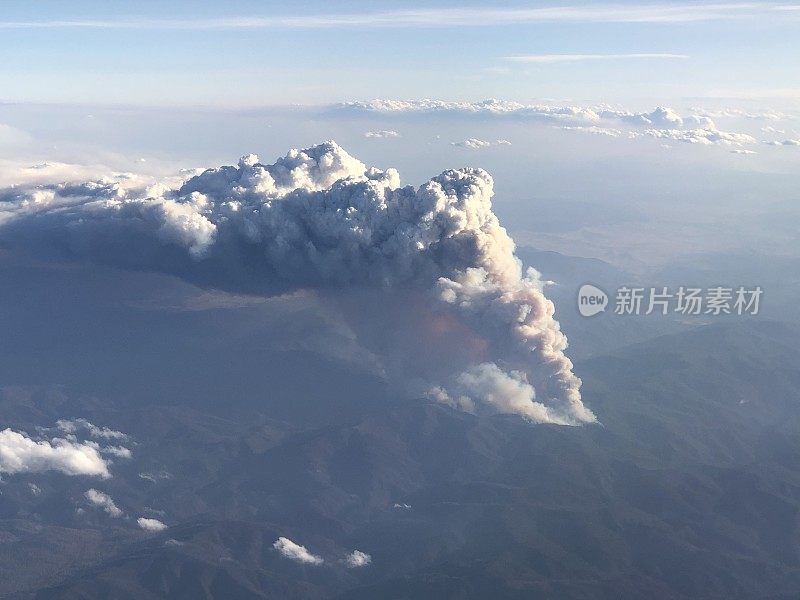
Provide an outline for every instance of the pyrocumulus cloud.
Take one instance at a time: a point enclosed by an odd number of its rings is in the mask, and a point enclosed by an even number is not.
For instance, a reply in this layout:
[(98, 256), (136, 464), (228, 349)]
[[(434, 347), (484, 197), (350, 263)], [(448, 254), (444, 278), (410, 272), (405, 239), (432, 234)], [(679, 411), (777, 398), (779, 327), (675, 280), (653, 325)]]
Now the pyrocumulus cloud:
[[(424, 393), (463, 410), (520, 414), (532, 421), (575, 425), (596, 420), (580, 399), (580, 384), (565, 353), (567, 343), (534, 270), (525, 271), (514, 254), (515, 244), (492, 211), (493, 179), (484, 170), (472, 168), (445, 171), (417, 188), (401, 186), (398, 171), (369, 168), (331, 141), (303, 150), (293, 150), (273, 164), (262, 164), (254, 154), (243, 157), (237, 165), (208, 170), (173, 188), (163, 183), (144, 188), (108, 181), (30, 187), (20, 186), (0, 192), (0, 244), (46, 258), (85, 260), (126, 268), (169, 273), (202, 286), (265, 296), (309, 289), (340, 310), (364, 344), (386, 358), (386, 376), (415, 396)], [(653, 120), (668, 122), (673, 115), (659, 113)]]

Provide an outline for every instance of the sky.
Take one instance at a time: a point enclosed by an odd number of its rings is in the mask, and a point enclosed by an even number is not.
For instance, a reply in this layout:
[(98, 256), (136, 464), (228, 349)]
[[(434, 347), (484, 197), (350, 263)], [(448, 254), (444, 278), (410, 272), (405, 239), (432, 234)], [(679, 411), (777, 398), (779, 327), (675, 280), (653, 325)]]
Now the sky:
[(696, 253), (750, 251), (777, 257), (797, 254), (796, 209), (800, 152), (800, 5), (784, 2), (745, 3), (513, 2), (495, 6), (474, 2), (403, 3), (359, 2), (238, 2), (3, 2), (0, 29), (0, 185), (103, 178), (114, 172), (184, 180), (195, 169), (235, 163), (249, 152), (270, 163), (290, 150), (333, 140), (368, 165), (399, 170), (404, 184), (418, 185), (444, 169), (471, 166), (486, 168), (495, 179), (495, 210), (518, 244), (610, 261), (626, 268), (649, 267)]
[(511, 2), (497, 6), (465, 2), (414, 3), (362, 2), (136, 2), (17, 2), (3, 2), (0, 42), (0, 101), (105, 103), (131, 105), (243, 107), (324, 103), (378, 97), (480, 100), (489, 97), (649, 104), (654, 101), (731, 98), (746, 101), (769, 99), (773, 105), (797, 105), (800, 89), (799, 51), (800, 5), (785, 3), (605, 3)]

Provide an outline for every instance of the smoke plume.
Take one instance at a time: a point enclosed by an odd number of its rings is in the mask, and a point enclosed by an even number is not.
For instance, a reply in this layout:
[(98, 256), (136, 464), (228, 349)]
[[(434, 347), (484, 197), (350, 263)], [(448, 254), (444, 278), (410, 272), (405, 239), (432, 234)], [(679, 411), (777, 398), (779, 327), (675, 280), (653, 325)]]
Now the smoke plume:
[(412, 394), (425, 394), (463, 410), (519, 414), (534, 421), (576, 425), (594, 421), (594, 415), (581, 403), (580, 384), (565, 353), (567, 341), (554, 317), (554, 305), (544, 296), (535, 270), (524, 272), (513, 242), (492, 211), (493, 181), (484, 170), (472, 168), (445, 171), (419, 187), (401, 186), (397, 170), (368, 168), (331, 141), (303, 150), (293, 150), (269, 166), (252, 154), (241, 159), (238, 165), (206, 170), (173, 189), (164, 183), (136, 189), (116, 180), (31, 187), (18, 186), (0, 193), (0, 244), (48, 259), (87, 260), (120, 268), (164, 272), (205, 287), (236, 293), (271, 295), (312, 290), (322, 301), (335, 305), (365, 345), (383, 359), (386, 376)]

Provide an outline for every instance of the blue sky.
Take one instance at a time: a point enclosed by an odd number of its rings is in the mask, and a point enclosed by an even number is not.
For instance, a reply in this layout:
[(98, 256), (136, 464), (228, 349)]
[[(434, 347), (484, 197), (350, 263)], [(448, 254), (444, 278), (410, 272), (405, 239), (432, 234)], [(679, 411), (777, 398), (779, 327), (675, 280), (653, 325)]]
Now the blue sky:
[[(376, 97), (478, 99), (490, 97), (525, 100), (548, 98), (574, 101), (641, 103), (726, 97), (746, 101), (767, 98), (774, 105), (796, 104), (800, 95), (800, 7), (787, 3), (735, 4), (659, 3), (514, 3), (491, 9), (479, 4), (443, 2), (434, 6), (371, 2), (170, 2), (109, 3), (105, 2), (4, 2), (0, 20), (0, 101), (242, 107), (297, 103), (310, 104)], [(545, 58), (551, 55), (572, 55), (570, 60)], [(527, 63), (508, 58), (531, 56)]]
[[(239, 2), (3, 2), (0, 21), (0, 184), (104, 178), (115, 171), (170, 178), (185, 169), (231, 164), (252, 151), (269, 162), (289, 150), (333, 139), (368, 165), (399, 168), (405, 183), (417, 184), (444, 169), (468, 165), (486, 168), (496, 178), (496, 209), (519, 243), (637, 266), (681, 254), (737, 250), (796, 256), (800, 149), (800, 5), (785, 3), (505, 3), (497, 8), (474, 2), (441, 2), (435, 5), (366, 2)], [(440, 111), (412, 102), (403, 110), (337, 109), (335, 103), (374, 99), (453, 101)], [(764, 220), (788, 210), (790, 227), (763, 227)], [(499, 111), (486, 110), (485, 98), (499, 98)]]

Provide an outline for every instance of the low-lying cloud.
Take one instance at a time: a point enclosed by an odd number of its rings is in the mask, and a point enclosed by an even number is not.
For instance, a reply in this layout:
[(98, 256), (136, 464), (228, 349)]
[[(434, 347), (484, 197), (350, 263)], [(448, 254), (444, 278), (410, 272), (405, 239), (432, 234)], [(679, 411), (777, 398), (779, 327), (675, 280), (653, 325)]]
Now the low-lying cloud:
[(85, 492), (85, 498), (93, 505), (100, 508), (110, 516), (116, 518), (123, 516), (123, 510), (119, 509), (111, 497), (104, 493), (92, 488)]
[(280, 537), (274, 542), (273, 546), (280, 554), (289, 559), (302, 564), (317, 565), (321, 565), (324, 561), (322, 557), (315, 555), (308, 551), (306, 547), (298, 544), (288, 538)]
[(110, 455), (119, 458), (128, 459), (132, 457), (132, 451), (126, 447), (120, 446), (105, 446), (100, 449), (102, 453)]
[(372, 562), (372, 558), (370, 554), (357, 550), (355, 550), (347, 556), (346, 561), (348, 568), (358, 568), (363, 567), (368, 565)]
[[(202, 286), (242, 294), (274, 295), (308, 289), (339, 311), (364, 346), (384, 360), (385, 373), (393, 385), (412, 395), (427, 394), (475, 412), (512, 412), (534, 421), (576, 425), (596, 420), (580, 399), (580, 384), (565, 353), (567, 342), (535, 271), (525, 271), (514, 253), (515, 245), (492, 211), (493, 180), (484, 170), (472, 168), (445, 171), (416, 188), (401, 185), (397, 170), (369, 168), (331, 141), (303, 150), (293, 150), (272, 164), (262, 164), (254, 154), (243, 157), (238, 165), (209, 169), (175, 188), (165, 184), (131, 188), (117, 182), (88, 182), (34, 187), (19, 186), (0, 193), (0, 244), (43, 259), (82, 260), (123, 268), (164, 272)], [(65, 427), (82, 427), (99, 436), (112, 436), (75, 420)]]
[(76, 434), (84, 430), (91, 438), (97, 438), (119, 440), (127, 440), (129, 436), (122, 432), (111, 429), (107, 427), (98, 427), (87, 420), (83, 418), (77, 418), (75, 419), (61, 419), (57, 421), (56, 427), (63, 432), (69, 434)]
[(70, 439), (58, 438), (34, 440), (21, 432), (17, 432), (7, 428), (0, 432), (0, 473), (14, 474), (23, 473), (39, 473), (47, 471), (58, 471), (68, 475), (76, 476), (81, 475), (105, 478), (111, 477), (108, 467), (108, 463), (102, 458), (98, 445), (91, 442), (80, 442)]
[(161, 521), (153, 518), (139, 517), (137, 520), (137, 524), (141, 529), (152, 532), (159, 532), (167, 529), (167, 525)]

